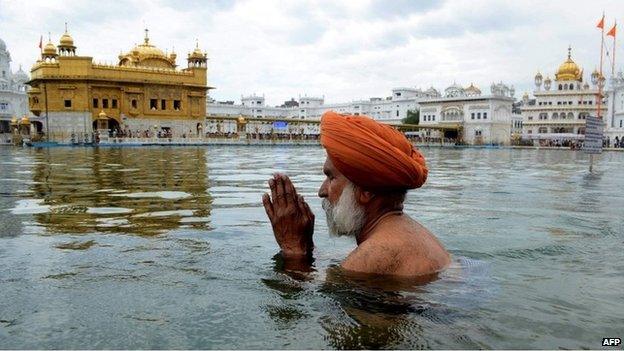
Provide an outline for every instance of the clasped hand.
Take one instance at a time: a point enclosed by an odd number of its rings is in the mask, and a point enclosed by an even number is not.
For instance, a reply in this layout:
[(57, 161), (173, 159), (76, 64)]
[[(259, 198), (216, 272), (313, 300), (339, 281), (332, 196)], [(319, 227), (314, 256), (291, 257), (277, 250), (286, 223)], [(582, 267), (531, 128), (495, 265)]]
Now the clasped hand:
[(262, 198), (263, 205), (272, 225), (274, 235), (284, 257), (302, 257), (311, 255), (313, 248), (313, 242), (312, 238), (313, 234), (315, 217), (310, 208), (301, 195), (298, 195), (290, 179), (286, 175), (280, 174), (275, 174), (268, 182), (272, 194), (265, 193)]

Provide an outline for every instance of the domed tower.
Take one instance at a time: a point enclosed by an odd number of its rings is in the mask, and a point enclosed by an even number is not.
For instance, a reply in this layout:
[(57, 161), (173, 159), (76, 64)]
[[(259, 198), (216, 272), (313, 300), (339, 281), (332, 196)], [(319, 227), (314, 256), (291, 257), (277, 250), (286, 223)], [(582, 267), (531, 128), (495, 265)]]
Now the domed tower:
[(568, 56), (566, 60), (561, 64), (555, 75), (555, 81), (575, 81), (582, 82), (582, 70), (571, 58), (571, 46), (568, 49)]
[(67, 23), (65, 23), (65, 31), (63, 35), (61, 36), (60, 41), (60, 45), (57, 46), (58, 50), (59, 56), (75, 56), (76, 54), (76, 46), (75, 48), (73, 39), (67, 30)]
[(187, 59), (188, 63), (188, 68), (207, 68), (207, 53), (203, 53), (200, 49), (197, 40), (196, 45), (196, 47), (194, 51), (188, 55)]
[(52, 43), (50, 35), (49, 34), (49, 38), (48, 42), (43, 49), (42, 54), (42, 60), (45, 61), (49, 62), (51, 61), (55, 61), (58, 56), (57, 54), (57, 50), (53, 43)]
[(0, 69), (1, 73), (0, 75), (0, 79), (7, 80), (9, 77), (11, 73), (10, 67), (11, 57), (9, 53), (6, 49), (6, 45), (4, 41), (0, 38)]

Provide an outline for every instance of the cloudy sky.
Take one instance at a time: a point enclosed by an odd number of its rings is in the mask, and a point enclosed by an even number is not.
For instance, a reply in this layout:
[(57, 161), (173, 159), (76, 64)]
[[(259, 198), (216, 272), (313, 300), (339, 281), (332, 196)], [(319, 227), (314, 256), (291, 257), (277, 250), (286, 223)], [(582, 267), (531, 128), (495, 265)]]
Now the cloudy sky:
[[(568, 45), (572, 45), (572, 58), (583, 67), (587, 78), (599, 61), (600, 32), (595, 26), (604, 10), (608, 31), (616, 17), (624, 15), (624, 1), (506, 1), (464, 0), (434, 1), (427, 0), (287, 1), (261, 0), (238, 1), (160, 0), (109, 1), (26, 1), (0, 0), (0, 35), (11, 52), (15, 70), (20, 64), (29, 69), (39, 54), (39, 37), (44, 34), (44, 45), (49, 31), (56, 45), (67, 21), (79, 55), (93, 56), (95, 60), (116, 63), (120, 51), (127, 51), (142, 40), (144, 27), (149, 28), (152, 43), (163, 49), (174, 50), (178, 53), (178, 64), (184, 66), (186, 53), (194, 48), (196, 39), (209, 56), (209, 84), (218, 88), (210, 93), (217, 100), (239, 100), (241, 95), (264, 94), (269, 104), (274, 105), (300, 95), (325, 96), (327, 102), (341, 102), (377, 96), (387, 96), (394, 87), (434, 87), (442, 89), (455, 82), (466, 86), (473, 82), (485, 91), (494, 80), (515, 85), (518, 98), (524, 91), (531, 90), (533, 78), (537, 70), (550, 77), (566, 56)], [(624, 59), (624, 48), (620, 45), (616, 53)], [(609, 36), (607, 42), (610, 49), (613, 42)]]

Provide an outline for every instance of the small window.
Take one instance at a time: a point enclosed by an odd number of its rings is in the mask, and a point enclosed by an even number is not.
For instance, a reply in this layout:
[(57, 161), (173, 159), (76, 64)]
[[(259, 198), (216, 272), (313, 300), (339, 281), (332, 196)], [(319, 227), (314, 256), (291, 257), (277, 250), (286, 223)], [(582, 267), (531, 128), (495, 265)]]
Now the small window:
[(167, 100), (163, 99), (161, 101), (161, 108), (162, 110), (166, 110), (166, 101)]
[(150, 109), (152, 110), (156, 110), (157, 108), (157, 99), (150, 99)]
[(131, 101), (131, 105), (133, 109), (134, 107), (136, 110), (137, 106), (137, 101), (138, 100), (134, 99)]
[(103, 108), (107, 108), (109, 107), (108, 100), (109, 99), (102, 99), (102, 106)]
[(118, 105), (117, 99), (112, 99), (112, 108), (114, 109), (118, 108), (118, 107), (117, 103)]
[(64, 100), (64, 107), (67, 108), (71, 108), (72, 106), (72, 101), (70, 100)]
[(477, 113), (477, 119), (481, 119), (481, 113), (479, 113), (481, 112)]
[(487, 112), (484, 112), (483, 115), (483, 119), (487, 119)]
[(93, 101), (93, 108), (97, 108), (99, 107), (99, 103), (97, 102), (99, 102), (97, 98), (94, 98)]
[(181, 108), (181, 101), (179, 100), (174, 100), (173, 102), (174, 110), (179, 111)]
[(475, 113), (471, 113), (471, 119), (474, 120), (475, 118)]
[(398, 118), (399, 114), (399, 111), (396, 111), (396, 115)]

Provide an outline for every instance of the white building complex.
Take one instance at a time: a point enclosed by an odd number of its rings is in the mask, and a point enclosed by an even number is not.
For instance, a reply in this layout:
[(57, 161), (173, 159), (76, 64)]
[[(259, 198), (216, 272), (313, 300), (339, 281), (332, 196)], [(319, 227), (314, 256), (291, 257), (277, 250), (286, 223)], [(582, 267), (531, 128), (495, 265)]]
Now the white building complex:
[(241, 104), (236, 104), (232, 101), (221, 102), (207, 101), (207, 116), (240, 116), (258, 118), (276, 118), (310, 120), (318, 120), (325, 111), (332, 110), (341, 113), (357, 115), (367, 115), (387, 123), (400, 123), (407, 115), (408, 110), (414, 111), (418, 109), (418, 101), (430, 97), (437, 96), (438, 92), (434, 88), (424, 91), (414, 88), (397, 88), (392, 90), (392, 95), (384, 98), (374, 97), (369, 99), (343, 103), (325, 104), (325, 97), (299, 97), (298, 101), (293, 100), (285, 102), (282, 106), (273, 107), (266, 105), (264, 96), (253, 95), (241, 97)]
[(616, 143), (620, 145), (624, 145), (623, 138), (624, 140), (624, 74), (620, 71), (617, 75), (611, 78), (608, 90), (607, 91), (607, 103), (608, 107), (605, 116), (606, 128), (605, 135), (609, 140), (610, 146), (616, 146)]
[[(514, 89), (503, 84), (492, 84), (491, 95), (483, 96), (478, 88), (473, 85), (464, 88), (455, 84), (445, 90), (445, 97), (439, 91), (432, 87), (426, 90), (415, 88), (396, 88), (392, 90), (392, 95), (384, 98), (377, 97), (345, 103), (325, 104), (323, 97), (299, 97), (298, 101), (287, 101), (281, 106), (272, 107), (266, 105), (264, 96), (253, 95), (241, 97), (241, 103), (236, 105), (233, 101), (219, 102), (209, 99), (207, 103), (207, 131), (234, 132), (236, 127), (232, 124), (224, 129), (211, 118), (224, 117), (241, 117), (258, 119), (262, 118), (307, 121), (318, 121), (324, 112), (331, 110), (341, 113), (369, 116), (381, 122), (392, 124), (400, 124), (410, 111), (420, 110), (420, 125), (428, 127), (452, 127), (463, 130), (463, 141), (472, 144), (509, 144), (512, 131), (520, 133), (521, 118), (512, 116), (512, 109)], [(425, 135), (434, 138), (446, 137), (454, 139), (458, 138), (458, 133), (450, 130), (443, 132), (431, 130)], [(267, 133), (273, 126), (269, 123), (259, 124), (256, 119), (252, 133)], [(306, 134), (318, 133), (318, 126), (301, 124), (296, 130)]]
[(11, 133), (11, 123), (18, 123), (25, 116), (27, 116), (26, 122), (32, 117), (29, 111), (28, 104), (28, 100), (25, 83), (29, 80), (28, 75), (21, 68), (16, 72), (12, 72), (10, 64), (11, 57), (4, 41), (0, 38), (0, 133)]
[[(420, 101), (420, 124), (424, 126), (457, 126), (459, 132), (451, 130), (445, 131), (443, 137), (455, 139), (460, 138), (466, 143), (474, 145), (490, 144), (507, 145), (511, 142), (512, 131), (517, 133), (521, 117), (512, 114), (512, 105), (514, 101), (514, 88), (501, 83), (491, 85), (489, 95), (483, 95), (480, 89), (471, 84), (467, 89), (455, 84), (447, 88), (443, 97), (438, 97)], [(442, 137), (442, 135), (435, 134), (443, 132), (432, 131), (429, 136)]]
[[(596, 115), (598, 90), (598, 84), (604, 84), (604, 79), (600, 78), (599, 72), (594, 72), (591, 77), (593, 82), (592, 86), (583, 81), (583, 71), (571, 58), (571, 50), (569, 47), (567, 59), (559, 67), (556, 73), (554, 82), (547, 76), (544, 80), (542, 75), (538, 72), (535, 77), (535, 84), (536, 88), (533, 93), (535, 100), (529, 102), (528, 94), (524, 96), (522, 110), (523, 139), (532, 140), (536, 143), (543, 142), (550, 142), (561, 143), (584, 139), (585, 127), (585, 120), (588, 115)], [(600, 105), (606, 113), (605, 105)]]

